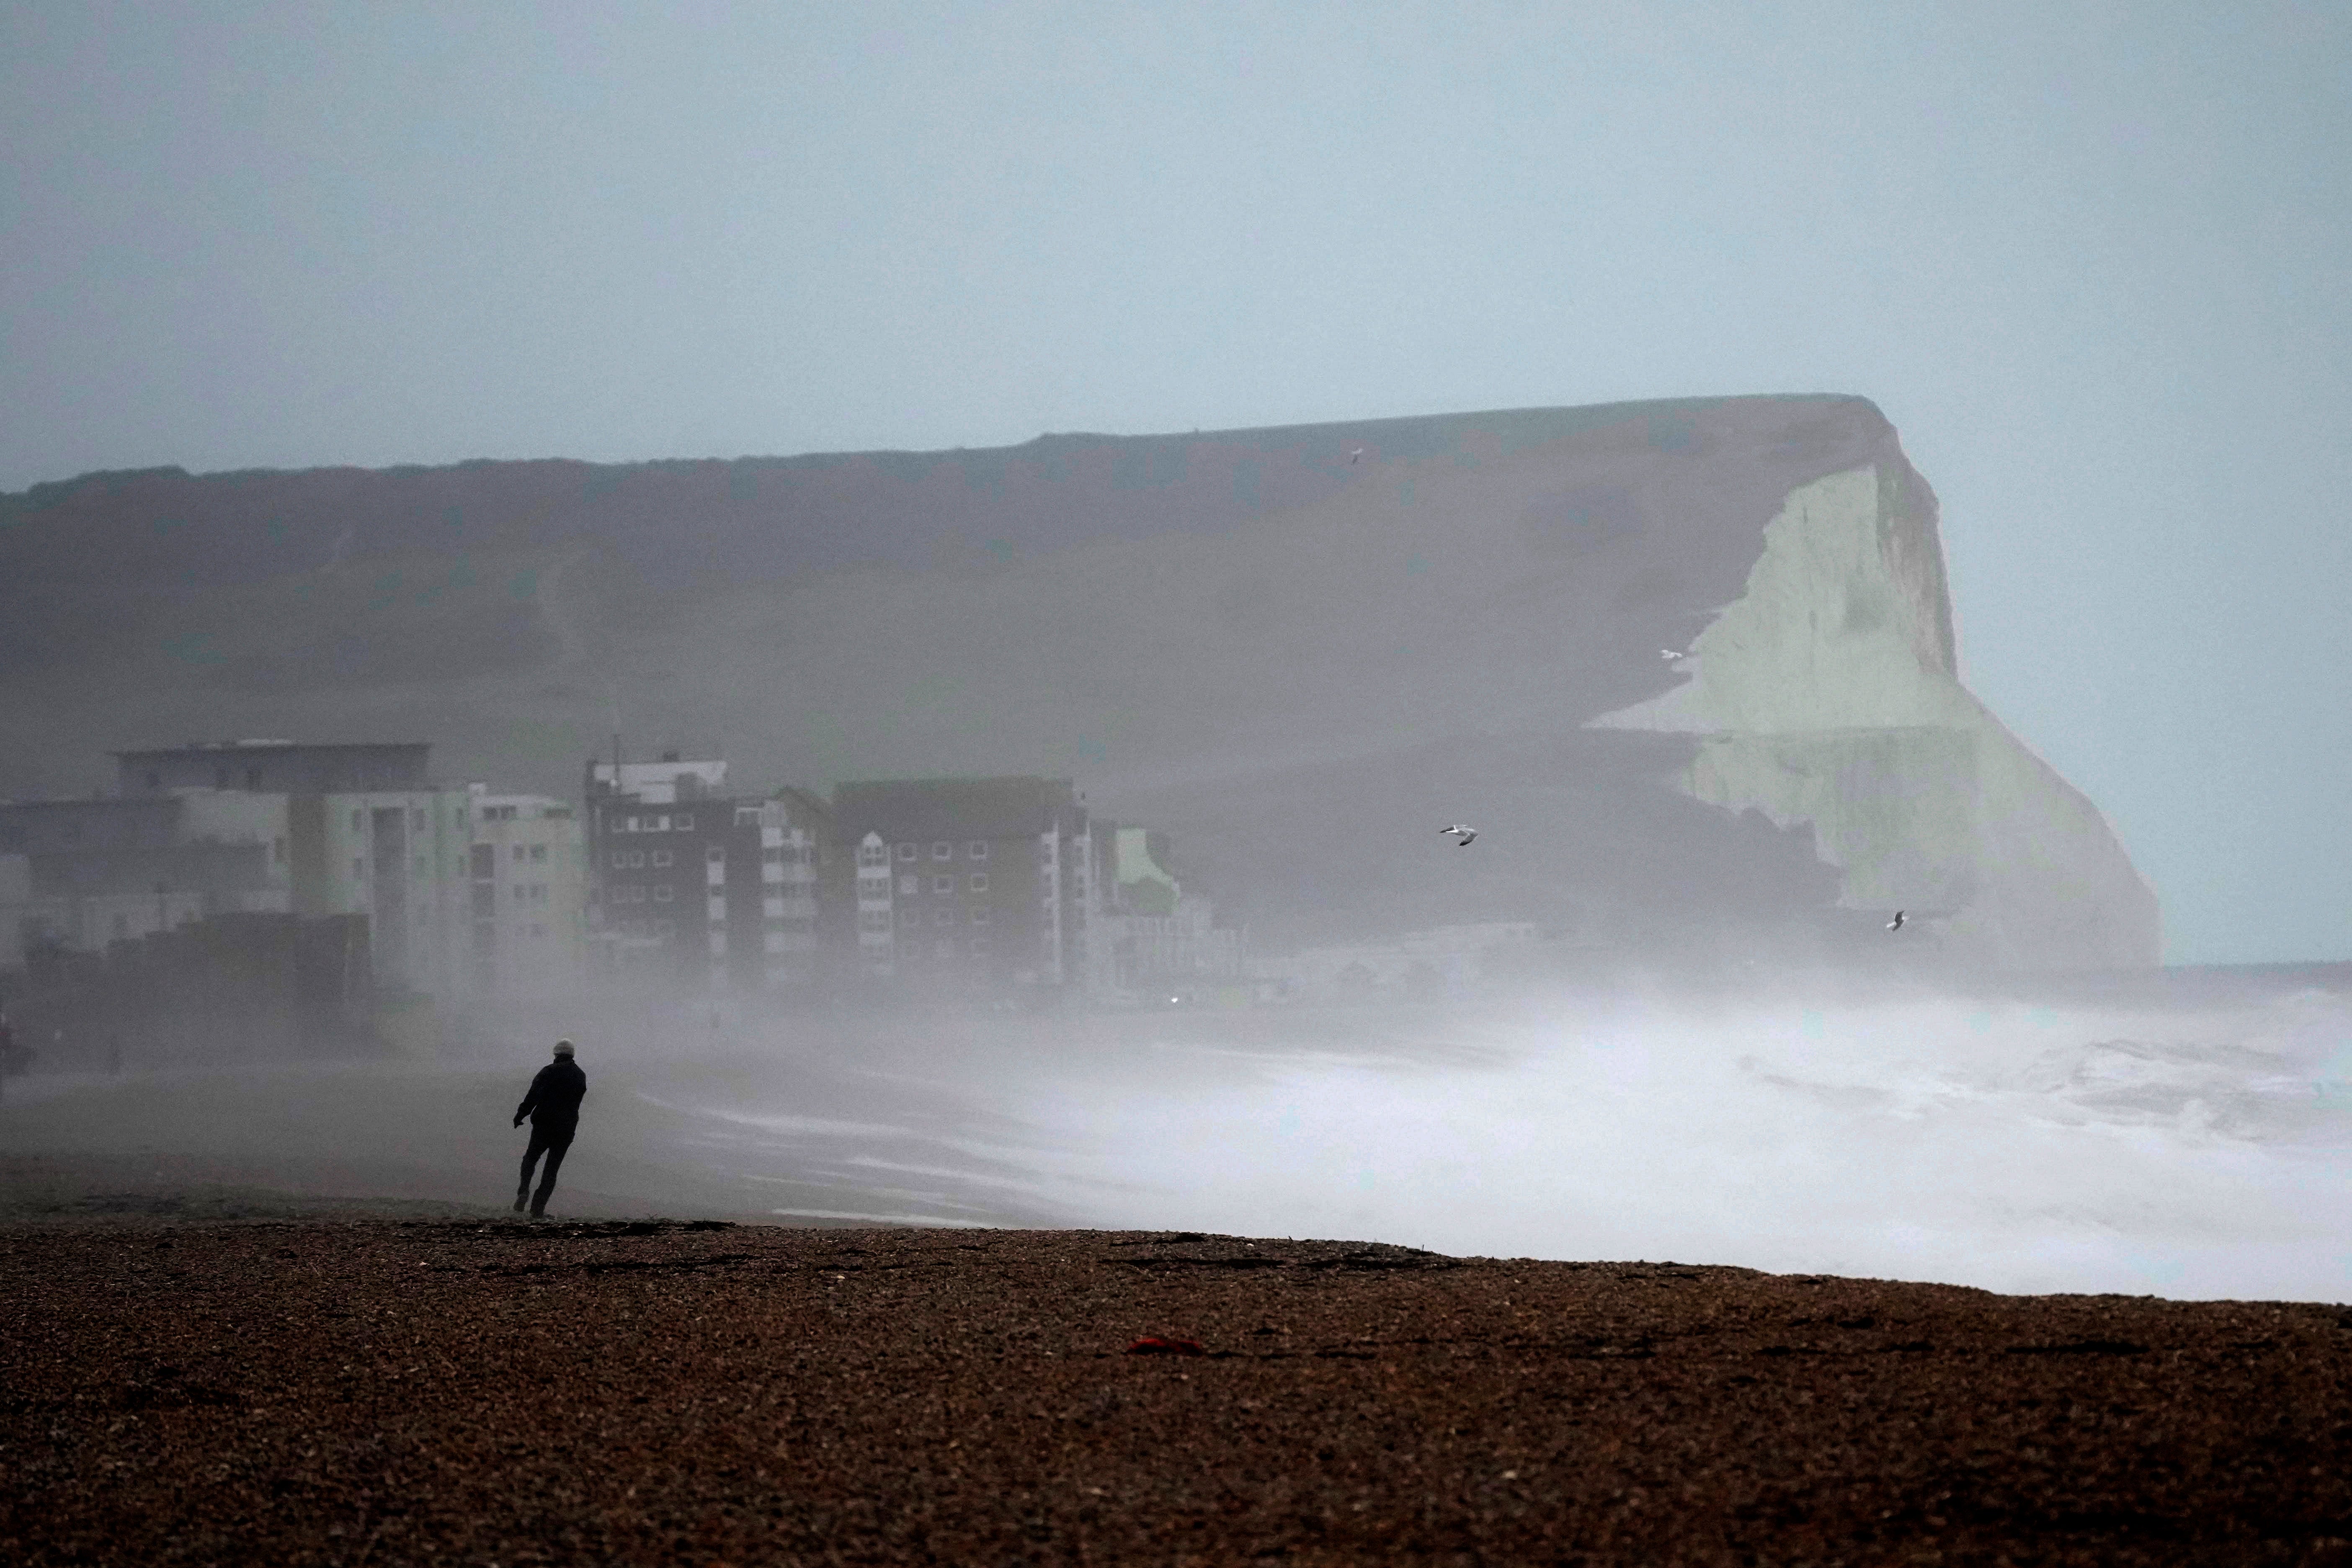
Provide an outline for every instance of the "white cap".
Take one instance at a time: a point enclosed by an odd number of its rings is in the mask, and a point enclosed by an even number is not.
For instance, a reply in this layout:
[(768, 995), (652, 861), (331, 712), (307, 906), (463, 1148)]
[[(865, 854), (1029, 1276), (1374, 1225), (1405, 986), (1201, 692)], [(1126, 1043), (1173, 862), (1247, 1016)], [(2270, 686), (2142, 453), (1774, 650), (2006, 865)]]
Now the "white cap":
[(569, 1039), (558, 1040), (554, 1047), (554, 1054), (559, 1057), (569, 1058), (574, 1056), (574, 1047)]

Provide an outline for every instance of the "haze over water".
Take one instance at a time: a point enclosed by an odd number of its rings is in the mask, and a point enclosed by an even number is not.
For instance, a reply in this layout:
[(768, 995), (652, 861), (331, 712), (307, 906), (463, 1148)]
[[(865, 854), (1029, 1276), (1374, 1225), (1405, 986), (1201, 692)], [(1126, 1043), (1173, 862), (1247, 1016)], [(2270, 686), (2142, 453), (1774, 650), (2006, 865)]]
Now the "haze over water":
[[(2189, 1006), (2073, 1005), (1930, 998), (1812, 1005), (1801, 999), (1711, 1005), (1633, 997), (1528, 1002), (1487, 1010), (1378, 1008), (1223, 1019), (1168, 1014), (1084, 1046), (990, 1033), (876, 1061), (866, 1072), (875, 1121), (831, 1127), (789, 1115), (787, 1085), (741, 1094), (722, 1117), (766, 1135), (737, 1155), (746, 1169), (783, 1159), (892, 1189), (908, 1216), (961, 1201), (1044, 1206), (1072, 1225), (1377, 1239), (1459, 1255), (1665, 1259), (1953, 1282), (2001, 1290), (2340, 1300), (2352, 1295), (2352, 1200), (2340, 1173), (2352, 1134), (2352, 1009), (2340, 993), (2306, 990)], [(971, 1121), (930, 1129), (934, 1152), (875, 1152), (893, 1134), (887, 1104), (912, 1085), (964, 1097)]]

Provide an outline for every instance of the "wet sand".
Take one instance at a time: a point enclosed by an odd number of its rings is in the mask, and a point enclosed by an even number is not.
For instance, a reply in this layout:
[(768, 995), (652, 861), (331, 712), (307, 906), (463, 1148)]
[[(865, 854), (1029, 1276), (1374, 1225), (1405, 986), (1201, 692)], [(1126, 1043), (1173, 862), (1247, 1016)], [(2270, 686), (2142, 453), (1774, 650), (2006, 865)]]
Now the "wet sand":
[[(506, 1216), (173, 1222), (63, 1218), (0, 1227), (1, 1561), (45, 1563), (2352, 1563), (2352, 1313), (2333, 1306), (1995, 1295), (1972, 1289), (1673, 1265), (1456, 1259), (1377, 1245), (1139, 1233), (728, 1226), (714, 1221), (520, 1224)], [(1129, 1354), (1149, 1335), (1198, 1342), (1202, 1354)]]

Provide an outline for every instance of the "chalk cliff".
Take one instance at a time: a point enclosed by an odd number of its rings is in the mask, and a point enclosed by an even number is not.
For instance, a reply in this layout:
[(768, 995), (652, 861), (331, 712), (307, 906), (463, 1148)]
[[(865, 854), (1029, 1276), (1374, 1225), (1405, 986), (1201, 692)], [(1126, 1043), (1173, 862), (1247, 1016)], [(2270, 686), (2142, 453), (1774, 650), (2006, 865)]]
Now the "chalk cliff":
[(1695, 797), (1730, 811), (1759, 810), (1778, 825), (1811, 826), (1820, 856), (1841, 871), (1840, 902), (1874, 910), (1895, 907), (1960, 951), (2002, 967), (2155, 963), (2159, 941), (2157, 906), (2094, 806), (2017, 741), (1960, 685), (1933, 499), (1907, 465), (1876, 464), (1828, 476), (1792, 491), (1769, 526), (1742, 594), (1696, 637), (1676, 668), (1691, 677), (1673, 690), (1591, 721), (1594, 727), (1681, 732), (1699, 737), (1698, 751), (1675, 782)]
[[(2156, 904), (2095, 809), (2018, 744), (1958, 684), (1934, 501), (1878, 410), (1858, 397), (1721, 398), (1160, 437), (1050, 437), (1011, 449), (605, 466), (549, 461), (367, 472), (99, 475), (0, 499), (0, 790), (20, 795), (97, 783), (100, 749), (226, 733), (433, 738), (446, 773), (568, 792), (587, 753), (666, 745), (725, 751), (738, 777), (807, 784), (916, 773), (1043, 773), (1077, 778), (1098, 811), (1170, 830), (1182, 873), (1274, 942), (1370, 938), (1449, 921), (1534, 920), (1575, 952), (1717, 963), (1810, 955), (1880, 961), (1893, 907), (1921, 918), (1906, 952), (2009, 966), (2154, 963), (2159, 942)], [(1465, 853), (1434, 831), (1459, 819), (1484, 830)]]

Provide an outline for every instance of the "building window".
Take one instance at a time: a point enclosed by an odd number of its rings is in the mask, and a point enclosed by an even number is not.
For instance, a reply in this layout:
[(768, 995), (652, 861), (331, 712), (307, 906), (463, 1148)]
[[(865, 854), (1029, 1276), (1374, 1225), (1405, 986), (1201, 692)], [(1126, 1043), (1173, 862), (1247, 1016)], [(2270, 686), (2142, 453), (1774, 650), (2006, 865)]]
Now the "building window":
[(533, 923), (530, 928), (530, 936), (535, 939), (544, 939), (548, 934), (546, 925), (542, 923)]
[(951, 906), (940, 906), (935, 910), (933, 924), (944, 926), (955, 924), (956, 911)]
[(862, 868), (886, 864), (889, 857), (888, 847), (877, 842), (867, 842), (860, 845), (857, 853), (857, 865)]
[(674, 826), (678, 831), (692, 831), (694, 825), (693, 814), (679, 814), (675, 818)]
[(512, 860), (519, 863), (524, 861), (527, 857), (526, 849), (522, 845), (517, 844), (512, 847), (511, 857)]
[(973, 923), (986, 923), (990, 917), (990, 906), (982, 905), (972, 906), (971, 912), (971, 919)]
[(898, 923), (903, 926), (912, 927), (919, 924), (921, 921), (920, 911), (917, 910), (904, 910), (899, 912)]
[(868, 931), (888, 931), (891, 926), (891, 915), (887, 910), (870, 910), (859, 911), (859, 930)]
[(670, 866), (673, 862), (673, 853), (666, 849), (656, 849), (652, 852), (652, 865), (657, 868)]
[(969, 875), (969, 889), (973, 892), (985, 892), (988, 889), (988, 874), (984, 872), (975, 872)]
[(352, 861), (352, 876), (354, 879), (362, 879), (364, 876), (364, 859), (361, 857), (353, 857)]
[(513, 886), (513, 899), (517, 903), (528, 901), (528, 889), (520, 883)]
[(547, 846), (543, 844), (535, 844), (530, 847), (530, 859), (533, 862), (544, 862), (547, 858)]
[(676, 921), (669, 919), (659, 919), (653, 921), (653, 933), (657, 937), (670, 937), (676, 933)]
[(919, 893), (920, 889), (920, 874), (908, 873), (902, 875), (899, 879), (899, 891), (904, 894), (911, 895)]
[(932, 891), (938, 894), (950, 894), (955, 890), (955, 879), (952, 874), (935, 875), (932, 880)]
[(215, 769), (215, 788), (221, 790), (227, 790), (230, 784), (230, 773), (226, 767), (220, 767)]
[(547, 901), (548, 894), (548, 885), (543, 883), (531, 884), (531, 902), (543, 903)]
[(628, 852), (629, 856), (629, 865), (633, 868), (642, 868), (646, 863), (646, 852), (642, 850), (633, 850)]
[(919, 847), (913, 843), (901, 843), (897, 847), (898, 858), (902, 861), (913, 860), (919, 858)]
[(628, 856), (626, 851), (615, 850), (611, 852), (611, 865), (616, 868), (625, 868), (628, 862)]
[(974, 840), (968, 843), (967, 847), (968, 858), (974, 860), (985, 860), (988, 857), (989, 844), (984, 840)]
[[(769, 864), (782, 864), (785, 858), (785, 850), (780, 847), (770, 847), (763, 849), (762, 854), (763, 862)], [(713, 858), (717, 858), (719, 852), (714, 846), (713, 852)]]
[(707, 847), (706, 857), (707, 862), (713, 865), (720, 865), (724, 863), (726, 857), (725, 847), (721, 845), (714, 843)]
[(932, 845), (932, 856), (934, 859), (944, 860), (952, 858), (953, 851), (952, 843), (948, 841), (938, 841)]
[(969, 947), (971, 953), (975, 956), (985, 954), (989, 950), (989, 938), (983, 934), (976, 934), (969, 939)]
[(362, 814), (361, 810), (355, 808), (351, 814), (351, 830), (355, 834), (361, 832), (362, 827)]
[(654, 902), (669, 902), (675, 900), (675, 889), (668, 885), (663, 884), (655, 887), (653, 890)]
[(262, 786), (262, 770), (257, 766), (247, 769), (245, 787), (249, 791), (259, 791)]

